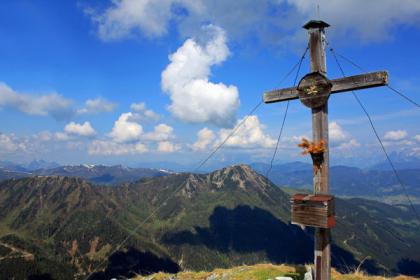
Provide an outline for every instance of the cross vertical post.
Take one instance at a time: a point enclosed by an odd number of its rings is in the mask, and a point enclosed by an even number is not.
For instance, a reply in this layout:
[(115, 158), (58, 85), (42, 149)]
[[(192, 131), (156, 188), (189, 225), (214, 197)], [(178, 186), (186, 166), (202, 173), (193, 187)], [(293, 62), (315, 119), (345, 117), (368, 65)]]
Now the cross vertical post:
[(315, 227), (314, 261), (315, 267), (315, 280), (331, 280), (331, 264), (330, 229), (335, 226), (335, 206), (334, 197), (329, 194), (329, 181), (328, 116), (328, 97), (332, 94), (383, 86), (388, 84), (388, 73), (384, 71), (378, 71), (330, 80), (326, 77), (325, 36), (325, 29), (330, 25), (320, 20), (311, 20), (303, 26), (309, 32), (310, 64), (310, 72), (301, 79), (298, 86), (272, 90), (264, 93), (264, 103), (271, 103), (282, 102), (290, 100), (299, 99), (301, 103), (312, 110), (312, 123), (313, 145), (320, 145), (323, 140), (323, 152), (310, 152), (314, 164), (313, 175), (314, 195), (296, 194), (292, 197), (291, 223), (301, 225)]
[[(312, 127), (313, 141), (317, 143), (323, 140), (326, 148), (323, 157), (324, 157), (319, 170), (314, 171), (313, 184), (315, 194), (329, 194), (329, 176), (328, 121), (328, 101), (320, 107), (312, 108)], [(326, 77), (325, 37), (324, 28), (330, 26), (323, 21), (309, 21), (304, 27), (309, 32), (310, 62), (310, 68), (311, 72), (318, 72)], [(315, 248), (314, 253), (315, 275), (315, 280), (330, 280), (331, 263), (330, 232), (330, 228), (315, 228)]]

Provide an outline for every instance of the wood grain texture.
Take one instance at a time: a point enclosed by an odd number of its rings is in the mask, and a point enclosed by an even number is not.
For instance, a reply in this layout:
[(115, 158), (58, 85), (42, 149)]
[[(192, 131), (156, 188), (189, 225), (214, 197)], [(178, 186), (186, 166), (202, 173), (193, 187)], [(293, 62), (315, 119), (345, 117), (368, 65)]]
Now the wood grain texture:
[(333, 196), (327, 195), (312, 195), (310, 196), (301, 194), (297, 194), (292, 197), (292, 223), (315, 227), (325, 228), (329, 228), (336, 223), (332, 223), (332, 219), (334, 219), (335, 211), (335, 201)]
[[(328, 125), (328, 101), (325, 105), (318, 108), (312, 108), (312, 125), (313, 141), (317, 143), (323, 140), (325, 144), (326, 150), (324, 153), (324, 159), (318, 171), (314, 172), (314, 177), (313, 181), (315, 194), (328, 194), (329, 190), (329, 148)], [(331, 280), (331, 266), (330, 233), (330, 229), (320, 228), (315, 228), (315, 263), (317, 279), (315, 280)], [(309, 32), (311, 72), (318, 72), (326, 76), (325, 41), (324, 29), (310, 29)]]
[(388, 73), (385, 71), (378, 71), (364, 74), (351, 76), (339, 79), (335, 79), (331, 81), (333, 85), (332, 89), (332, 93), (338, 93), (347, 91), (364, 89), (369, 88), (387, 85), (388, 83)]
[(272, 103), (290, 100), (297, 99), (298, 97), (298, 92), (297, 87), (290, 87), (292, 88), (279, 89), (271, 91), (264, 93), (264, 97), (263, 98), (265, 103)]
[[(388, 73), (385, 71), (378, 71), (369, 73), (330, 80), (332, 84), (331, 94), (340, 93), (347, 91), (355, 90), (359, 90), (363, 89), (376, 87), (383, 86), (388, 84)], [(291, 88), (277, 89), (264, 93), (264, 103), (272, 103), (296, 99), (300, 98), (299, 97), (299, 93), (297, 87), (289, 87)]]

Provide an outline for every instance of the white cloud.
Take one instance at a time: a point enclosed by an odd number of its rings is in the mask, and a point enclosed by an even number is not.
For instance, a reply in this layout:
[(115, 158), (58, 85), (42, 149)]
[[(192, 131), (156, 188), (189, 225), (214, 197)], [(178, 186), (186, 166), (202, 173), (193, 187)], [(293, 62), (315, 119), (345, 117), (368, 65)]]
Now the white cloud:
[(123, 142), (128, 142), (132, 141), (139, 140), (143, 132), (143, 127), (138, 123), (132, 120), (133, 114), (130, 112), (121, 114), (117, 121), (115, 121), (113, 128), (109, 136), (116, 142), (122, 143)]
[[(264, 125), (261, 124), (257, 116), (251, 115), (236, 132), (233, 136), (231, 136), (225, 144), (226, 146), (244, 148), (271, 148), (275, 146), (276, 140), (267, 134), (264, 133)], [(219, 134), (218, 140), (216, 141), (216, 145), (222, 142), (232, 131), (231, 129), (221, 129), (218, 134)], [(244, 120), (238, 120), (237, 124), (238, 124)]]
[(82, 114), (94, 114), (106, 112), (111, 112), (115, 109), (116, 105), (116, 104), (102, 98), (97, 98), (95, 99), (88, 99), (85, 103), (85, 104), (84, 108), (79, 109), (78, 108), (77, 113)]
[(153, 120), (156, 121), (160, 119), (160, 116), (158, 114), (151, 110), (146, 110), (142, 113), (144, 114), (144, 118), (149, 120)]
[(113, 156), (139, 154), (145, 153), (149, 150), (146, 145), (141, 143), (118, 143), (110, 141), (94, 140), (89, 144), (88, 149), (88, 155), (106, 155), (108, 156), (115, 155)]
[(71, 101), (56, 93), (44, 95), (31, 95), (17, 92), (4, 83), (0, 82), (0, 107), (8, 107), (16, 109), (28, 115), (45, 116), (50, 115), (59, 120), (68, 119), (74, 114)]
[(66, 125), (64, 129), (65, 132), (72, 135), (76, 135), (80, 136), (89, 137), (93, 136), (97, 133), (96, 132), (93, 128), (90, 123), (90, 122), (87, 122), (87, 121), (82, 124), (74, 123), (76, 122), (71, 122)]
[(334, 148), (338, 149), (343, 150), (348, 150), (359, 147), (361, 146), (359, 142), (355, 139), (351, 139), (349, 140), (341, 143), (336, 147)]
[(420, 142), (420, 135), (415, 135), (414, 138), (417, 142)]
[(51, 144), (56, 144), (56, 142), (67, 142), (66, 146), (72, 149), (73, 149), (77, 146), (78, 148), (82, 147), (82, 142), (78, 141), (74, 141), (77, 140), (76, 134), (69, 135), (68, 133), (64, 132), (60, 132), (52, 133), (48, 131), (42, 131), (37, 133), (36, 133), (30, 137), (30, 141), (34, 144), (36, 143), (39, 146), (43, 145), (43, 146), (48, 148)]
[(393, 130), (386, 132), (384, 136), (384, 139), (390, 141), (398, 141), (403, 139), (407, 136), (407, 132), (403, 130)]
[(197, 133), (198, 140), (192, 145), (192, 149), (195, 151), (203, 150), (207, 148), (210, 143), (214, 140), (215, 136), (214, 132), (206, 127), (202, 129)]
[[(147, 133), (144, 132), (142, 125), (137, 122), (138, 118), (137, 113), (128, 112), (120, 115), (117, 121), (115, 121), (112, 131), (108, 134), (109, 138), (104, 140), (95, 140), (90, 143), (88, 147), (88, 153), (92, 155), (131, 155), (143, 153), (150, 151), (148, 145), (152, 144), (156, 144), (156, 152), (167, 153), (178, 151), (181, 146), (168, 141), (171, 139), (175, 138), (172, 127), (163, 123), (156, 125), (152, 131)], [(132, 103), (131, 109), (139, 111), (146, 111), (146, 106), (142, 103)]]
[(143, 138), (143, 139), (151, 141), (162, 141), (167, 140), (174, 137), (173, 134), (173, 128), (170, 126), (162, 123), (154, 127), (154, 131), (152, 132), (146, 133)]
[(58, 141), (68, 141), (74, 139), (67, 134), (68, 133), (61, 132), (57, 132), (54, 134), (54, 138)]
[(346, 131), (337, 123), (337, 122), (333, 121), (329, 123), (329, 137), (330, 145), (333, 149), (342, 150), (348, 150), (354, 148), (360, 147), (361, 145), (356, 139), (352, 138), (352, 136)]
[(171, 153), (179, 150), (180, 148), (180, 146), (173, 143), (169, 141), (162, 141), (158, 143), (157, 151), (163, 153)]
[(155, 113), (153, 110), (147, 109), (146, 104), (143, 102), (139, 103), (132, 103), (130, 106), (131, 110), (135, 112), (134, 114), (133, 112), (133, 119), (135, 119), (139, 121), (141, 120), (152, 121), (158, 121), (160, 118), (159, 114)]
[(42, 142), (46, 142), (50, 141), (54, 138), (52, 134), (48, 131), (42, 131), (33, 135), (33, 138)]
[(348, 135), (347, 134), (337, 122), (330, 122), (329, 125), (329, 138), (330, 142), (339, 142), (344, 141), (348, 139)]
[(370, 40), (377, 41), (389, 38), (396, 26), (400, 24), (409, 24), (418, 25), (420, 22), (418, 19), (420, 15), (420, 2), (411, 0), (393, 1), (395, 0), (378, 0), (374, 1), (356, 0), (351, 1), (343, 0), (335, 1), (321, 0), (317, 1), (299, 0), (287, 0), (291, 6), (295, 7), (299, 15), (307, 17), (315, 16), (316, 6), (320, 5), (322, 18), (333, 26), (334, 30), (344, 36), (355, 35), (359, 38), (366, 41)]
[(167, 30), (167, 23), (171, 16), (171, 9), (172, 1), (163, 0), (152, 0), (154, 1), (142, 0), (138, 1), (134, 0), (117, 0), (112, 2), (112, 6), (107, 9), (102, 15), (93, 14), (93, 19), (98, 25), (98, 35), (104, 40), (111, 40), (118, 39), (139, 31), (149, 37), (155, 37), (165, 34)]
[(237, 88), (231, 85), (227, 86), (222, 83), (216, 84), (208, 81), (210, 73), (210, 67), (224, 61), (229, 56), (229, 50), (226, 44), (226, 39), (225, 32), (220, 28), (213, 26), (207, 26), (205, 31), (208, 38), (204, 39), (205, 43), (201, 44), (192, 39), (186, 40), (182, 46), (174, 53), (169, 58), (171, 62), (162, 73), (162, 89), (169, 94), (172, 102), (168, 108), (174, 116), (183, 121), (194, 123), (211, 123), (221, 126), (228, 126), (232, 124), (234, 120), (236, 111), (239, 105), (239, 96)]
[(142, 103), (132, 103), (130, 106), (131, 110), (136, 111), (142, 111), (146, 109), (146, 106), (144, 102), (140, 102)]
[[(415, 0), (373, 0), (369, 1), (361, 0), (337, 0), (333, 1), (323, 0), (316, 1), (304, 0), (259, 0), (257, 6), (254, 1), (174, 0), (113, 0), (111, 6), (101, 12), (92, 12), (88, 13), (96, 24), (98, 29), (98, 35), (104, 40), (112, 40), (132, 37), (141, 34), (151, 38), (162, 36), (168, 33), (169, 26), (173, 26), (185, 36), (195, 35), (199, 33), (198, 27), (210, 23), (220, 26), (235, 38), (245, 38), (249, 35), (266, 43), (287, 46), (292, 42), (300, 38), (306, 38), (305, 34), (301, 28), (301, 24), (310, 18), (316, 18), (316, 4), (321, 6), (321, 18), (327, 21), (334, 27), (329, 30), (329, 35), (346, 38), (350, 36), (367, 41), (377, 41), (389, 38), (398, 25), (406, 25), (419, 26), (420, 2)], [(356, 40), (346, 40), (352, 43)]]
[(19, 143), (14, 135), (12, 133), (11, 135), (0, 133), (0, 152), (3, 153), (7, 153), (14, 152), (20, 149), (25, 149), (25, 147), (23, 143)]
[(410, 156), (420, 157), (420, 147), (416, 147), (412, 149), (409, 153)]

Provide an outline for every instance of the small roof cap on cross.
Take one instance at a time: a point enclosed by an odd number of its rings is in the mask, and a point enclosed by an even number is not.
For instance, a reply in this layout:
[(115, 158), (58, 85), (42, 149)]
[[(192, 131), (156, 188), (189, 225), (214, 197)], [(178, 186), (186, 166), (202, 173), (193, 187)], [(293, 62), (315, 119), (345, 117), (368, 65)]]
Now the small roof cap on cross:
[(330, 25), (327, 23), (321, 20), (310, 20), (302, 27), (306, 29), (311, 29), (318, 28), (320, 29), (329, 27)]

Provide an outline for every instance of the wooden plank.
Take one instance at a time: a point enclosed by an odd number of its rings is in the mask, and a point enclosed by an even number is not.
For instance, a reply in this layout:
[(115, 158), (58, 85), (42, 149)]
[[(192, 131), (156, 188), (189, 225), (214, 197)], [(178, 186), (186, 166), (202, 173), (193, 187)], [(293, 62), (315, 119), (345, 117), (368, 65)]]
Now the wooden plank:
[[(310, 211), (312, 212), (306, 211), (301, 211), (294, 209), (297, 210), (293, 212), (292, 215), (303, 217), (307, 216), (308, 217), (317, 217), (326, 218), (328, 216), (328, 212), (327, 211), (323, 212), (317, 211)], [(313, 210), (312, 208), (309, 210)]]
[[(378, 71), (369, 73), (330, 80), (333, 86), (331, 90), (331, 94), (339, 93), (352, 90), (358, 90), (375, 87), (383, 86), (388, 84), (388, 73), (385, 71)], [(265, 103), (272, 103), (296, 99), (299, 99), (297, 87), (289, 87), (291, 88), (278, 89), (264, 93), (264, 97), (263, 98)]]
[(311, 213), (313, 214), (295, 212), (291, 215), (295, 217), (306, 218), (311, 219), (317, 217), (315, 218), (327, 219), (328, 217), (328, 213)]
[(264, 97), (263, 98), (265, 103), (271, 103), (285, 101), (289, 100), (298, 99), (298, 92), (296, 87), (290, 87), (292, 88), (279, 89), (271, 91), (264, 93)]
[(321, 218), (310, 218), (304, 217), (304, 218), (297, 216), (292, 216), (292, 224), (299, 224), (303, 225), (308, 226), (319, 228), (330, 228), (330, 218), (332, 218), (334, 221), (334, 217), (329, 217), (320, 219)]
[(294, 194), (292, 198), (293, 202), (298, 201), (315, 201), (317, 202), (330, 201), (334, 199), (334, 196), (332, 195), (320, 194), (313, 195), (303, 194)]
[(343, 78), (335, 79), (331, 81), (333, 85), (332, 89), (332, 93), (338, 93), (347, 91), (364, 89), (369, 88), (387, 85), (388, 83), (388, 73), (385, 71), (379, 71), (358, 75)]
[[(315, 194), (328, 194), (329, 190), (329, 150), (328, 145), (329, 141), (328, 136), (328, 100), (323, 107), (316, 108), (312, 108), (312, 128), (313, 140), (316, 144), (322, 139), (325, 143), (326, 150), (324, 153), (324, 158), (320, 170), (314, 173), (313, 181)], [(315, 228), (315, 265), (317, 278), (314, 280), (330, 280), (331, 276), (330, 257), (331, 259), (330, 244), (330, 233), (329, 229)], [(311, 29), (309, 32), (311, 72), (318, 72), (326, 75), (325, 43), (323, 29)]]

